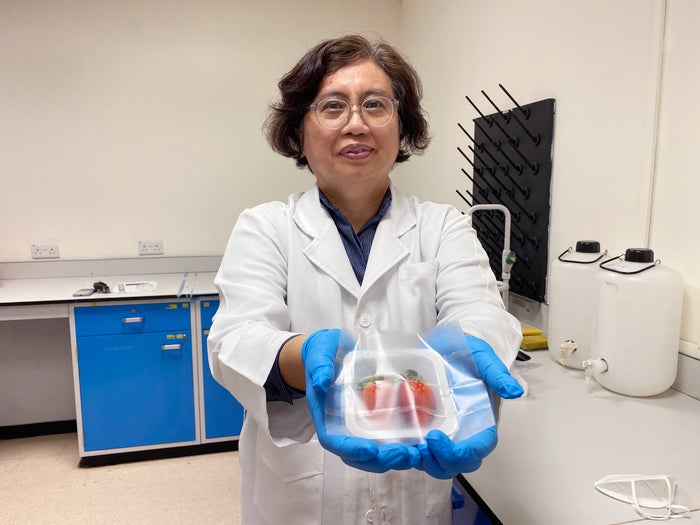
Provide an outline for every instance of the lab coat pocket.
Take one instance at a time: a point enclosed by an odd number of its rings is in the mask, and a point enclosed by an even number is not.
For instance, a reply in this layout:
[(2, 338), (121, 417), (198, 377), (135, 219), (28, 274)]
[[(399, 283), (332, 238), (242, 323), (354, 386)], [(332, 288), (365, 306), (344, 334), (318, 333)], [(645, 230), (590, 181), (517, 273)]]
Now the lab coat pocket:
[(451, 515), (452, 480), (437, 479), (426, 476), (425, 491), (426, 489), (426, 516), (437, 516), (446, 514), (446, 509), (450, 510), (447, 513)]
[(437, 320), (436, 297), (436, 282), (438, 267), (437, 260), (401, 266), (399, 270), (399, 282), (402, 314), (405, 329), (416, 330), (434, 326)]
[[(267, 439), (261, 439), (258, 443), (254, 484), (253, 507), (260, 520), (250, 520), (245, 523), (284, 523), (288, 525), (304, 525), (312, 523), (321, 523), (321, 516), (323, 496), (323, 450), (317, 441), (313, 440), (307, 443), (298, 443), (279, 448)], [(288, 514), (291, 508), (295, 509), (293, 515)]]
[(258, 445), (258, 460), (263, 462), (267, 470), (276, 475), (282, 482), (287, 483), (321, 474), (323, 470), (323, 450), (318, 441), (314, 439), (307, 443), (299, 443), (281, 447), (277, 446), (268, 439), (262, 439)]

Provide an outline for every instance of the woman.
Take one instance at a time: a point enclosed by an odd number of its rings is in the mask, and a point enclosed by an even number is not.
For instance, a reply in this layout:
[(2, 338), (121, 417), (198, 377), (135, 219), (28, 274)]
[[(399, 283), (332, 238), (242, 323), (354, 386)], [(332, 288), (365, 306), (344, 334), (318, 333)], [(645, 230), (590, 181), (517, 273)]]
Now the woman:
[(474, 470), (495, 445), (495, 428), (479, 440), (455, 444), (438, 434), (419, 447), (378, 446), (359, 438), (341, 439), (327, 434), (317, 416), (329, 380), (340, 327), (356, 336), (364, 330), (378, 329), (425, 333), (439, 324), (455, 322), (483, 346), (484, 364), (479, 367), (487, 384), (504, 397), (517, 397), (522, 391), (503, 365), (511, 366), (520, 342), (520, 324), (505, 311), (486, 257), (466, 217), (452, 207), (424, 202), (402, 194), (390, 180), (392, 168), (428, 146), (427, 125), (420, 106), (421, 86), (417, 74), (392, 46), (353, 35), (323, 42), (311, 49), (279, 83), (281, 98), (266, 122), (267, 137), (274, 150), (308, 168), (317, 182), (310, 191), (292, 195), (286, 203), (270, 202), (243, 212), (236, 223), (215, 281), (221, 300), (208, 340), (212, 373), (247, 409), (239, 444), (242, 479), (241, 515), (246, 525), (262, 523), (346, 523), (451, 524), (451, 479), (459, 470)]

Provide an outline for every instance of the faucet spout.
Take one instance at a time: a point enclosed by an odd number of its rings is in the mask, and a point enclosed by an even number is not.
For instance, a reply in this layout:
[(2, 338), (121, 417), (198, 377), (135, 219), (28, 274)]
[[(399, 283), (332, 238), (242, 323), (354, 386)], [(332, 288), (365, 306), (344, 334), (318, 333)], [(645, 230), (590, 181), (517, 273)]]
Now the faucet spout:
[(601, 358), (596, 359), (588, 359), (583, 361), (582, 363), (585, 375), (586, 383), (589, 384), (592, 376), (602, 374), (608, 371), (609, 368), (606, 360)]
[(560, 354), (559, 361), (561, 365), (565, 365), (566, 359), (576, 351), (578, 347), (576, 342), (573, 340), (568, 340), (561, 343), (560, 348)]

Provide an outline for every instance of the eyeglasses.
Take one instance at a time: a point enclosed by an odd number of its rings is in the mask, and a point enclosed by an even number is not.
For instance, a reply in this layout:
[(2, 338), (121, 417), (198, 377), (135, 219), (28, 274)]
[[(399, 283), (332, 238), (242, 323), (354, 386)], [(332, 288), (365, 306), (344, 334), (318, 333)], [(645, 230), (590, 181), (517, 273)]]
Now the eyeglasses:
[(399, 101), (385, 96), (370, 96), (363, 100), (358, 107), (342, 99), (332, 98), (323, 99), (309, 106), (310, 110), (315, 112), (318, 121), (321, 126), (328, 129), (338, 129), (343, 127), (349, 122), (352, 112), (357, 107), (364, 122), (371, 127), (383, 127), (388, 125), (392, 119)]

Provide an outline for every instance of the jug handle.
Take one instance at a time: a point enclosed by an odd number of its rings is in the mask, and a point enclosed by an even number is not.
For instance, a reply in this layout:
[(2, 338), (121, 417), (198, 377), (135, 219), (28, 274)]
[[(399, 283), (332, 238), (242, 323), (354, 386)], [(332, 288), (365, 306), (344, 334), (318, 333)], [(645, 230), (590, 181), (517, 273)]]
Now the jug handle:
[(642, 268), (635, 271), (626, 272), (606, 267), (605, 265), (617, 259), (621, 259), (625, 256), (622, 253), (621, 255), (614, 257), (600, 263), (599, 267), (605, 270), (625, 275), (631, 275), (638, 274), (654, 267), (660, 264), (662, 260), (657, 259), (652, 263), (648, 266)]
[(573, 250), (571, 246), (557, 257), (562, 262), (570, 263), (587, 264), (592, 264), (597, 262), (601, 259), (606, 255), (607, 255), (608, 251), (606, 250), (597, 258), (590, 261), (563, 260), (562, 257)]

